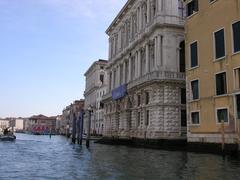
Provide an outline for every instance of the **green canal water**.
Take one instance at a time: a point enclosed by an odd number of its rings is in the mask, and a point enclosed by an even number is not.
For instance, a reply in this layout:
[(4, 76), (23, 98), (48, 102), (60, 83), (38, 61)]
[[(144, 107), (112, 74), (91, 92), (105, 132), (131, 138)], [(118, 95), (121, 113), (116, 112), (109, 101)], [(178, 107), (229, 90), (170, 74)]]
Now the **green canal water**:
[(97, 180), (119, 180), (155, 180), (167, 179), (174, 180), (184, 179), (197, 180), (223, 180), (227, 179), (234, 180), (240, 179), (240, 161), (231, 157), (226, 157), (224, 160), (221, 156), (206, 154), (199, 154), (183, 152), (173, 152), (157, 150), (132, 148), (121, 146), (110, 146), (91, 143), (90, 149), (87, 149), (85, 146), (73, 145), (64, 137), (58, 136), (52, 136), (51, 139), (47, 136), (37, 136), (21, 134), (17, 134), (17, 140), (14, 142), (0, 142), (0, 180), (9, 180), (13, 179), (26, 180), (56, 180), (76, 180), (74, 179), (86, 180), (90, 179)]

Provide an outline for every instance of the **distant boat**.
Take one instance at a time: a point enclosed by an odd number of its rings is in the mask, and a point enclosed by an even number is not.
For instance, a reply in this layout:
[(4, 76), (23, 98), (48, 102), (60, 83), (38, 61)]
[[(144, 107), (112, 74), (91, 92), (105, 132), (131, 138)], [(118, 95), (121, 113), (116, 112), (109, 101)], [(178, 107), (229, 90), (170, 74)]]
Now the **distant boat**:
[(0, 135), (0, 141), (15, 141), (16, 140), (16, 136), (14, 135)]

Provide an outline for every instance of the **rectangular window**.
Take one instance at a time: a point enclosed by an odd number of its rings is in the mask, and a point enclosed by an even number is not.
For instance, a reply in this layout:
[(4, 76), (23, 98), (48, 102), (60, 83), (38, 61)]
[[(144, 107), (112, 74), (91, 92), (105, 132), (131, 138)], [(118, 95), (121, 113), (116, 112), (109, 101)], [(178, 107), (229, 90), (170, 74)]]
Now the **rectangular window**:
[(104, 75), (100, 75), (100, 80), (103, 85), (104, 82)]
[(119, 68), (120, 68), (120, 78), (119, 76), (120, 80), (120, 85), (122, 85), (123, 81), (123, 64), (121, 64)]
[(197, 42), (195, 42), (191, 44), (190, 47), (190, 55), (191, 63), (190, 61), (191, 65), (191, 68), (198, 66), (198, 46)]
[(145, 92), (145, 104), (149, 104), (149, 92)]
[(181, 104), (186, 104), (186, 89), (181, 89)]
[(192, 112), (191, 115), (191, 123), (195, 125), (199, 125), (200, 123), (199, 112)]
[(125, 62), (125, 83), (129, 82), (128, 81), (129, 71), (129, 66), (128, 62)]
[(186, 110), (181, 110), (181, 127), (187, 127), (187, 123)]
[(216, 75), (216, 95), (220, 95), (227, 94), (227, 87), (226, 76), (226, 72), (221, 73), (217, 74)]
[(141, 103), (141, 96), (139, 94), (137, 97), (137, 103), (139, 107)]
[(187, 4), (187, 16), (191, 16), (193, 14), (198, 11), (198, 0), (193, 0)]
[(112, 90), (112, 72), (110, 73), (109, 82), (109, 89)]
[(220, 123), (221, 123), (222, 119), (225, 123), (228, 123), (229, 119), (228, 121), (228, 109), (226, 108), (222, 108), (224, 109), (217, 109), (217, 122)]
[(235, 53), (240, 51), (240, 21), (237, 22), (232, 25), (233, 31), (233, 38), (234, 52)]
[(148, 109), (146, 112), (146, 120), (145, 125), (148, 126), (149, 124), (150, 114)]
[(237, 95), (236, 98), (237, 112), (237, 118), (240, 119), (240, 95)]
[(138, 112), (137, 115), (137, 126), (140, 126), (141, 118), (141, 112)]
[(113, 73), (113, 88), (117, 87), (116, 86), (116, 70), (114, 70)]
[(135, 58), (133, 58), (135, 57), (131, 58), (131, 79), (132, 81), (135, 77)]
[(192, 100), (196, 100), (199, 99), (199, 80), (195, 80), (191, 82), (191, 86), (192, 96)]
[(221, 58), (225, 56), (225, 44), (224, 33), (224, 29), (222, 29), (214, 33), (215, 43), (215, 59), (217, 59)]
[(234, 88), (236, 89), (240, 89), (240, 68), (236, 68), (238, 69), (234, 69)]

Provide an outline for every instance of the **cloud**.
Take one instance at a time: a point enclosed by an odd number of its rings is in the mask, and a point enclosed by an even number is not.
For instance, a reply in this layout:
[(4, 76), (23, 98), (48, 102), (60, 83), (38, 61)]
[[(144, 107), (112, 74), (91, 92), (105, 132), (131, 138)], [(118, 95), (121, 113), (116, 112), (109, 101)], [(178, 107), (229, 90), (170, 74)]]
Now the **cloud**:
[(81, 17), (94, 18), (99, 18), (99, 16), (108, 16), (114, 14), (112, 13), (117, 13), (127, 0), (44, 0), (43, 2), (54, 8), (55, 8), (60, 11), (61, 11), (69, 16), (74, 17)]

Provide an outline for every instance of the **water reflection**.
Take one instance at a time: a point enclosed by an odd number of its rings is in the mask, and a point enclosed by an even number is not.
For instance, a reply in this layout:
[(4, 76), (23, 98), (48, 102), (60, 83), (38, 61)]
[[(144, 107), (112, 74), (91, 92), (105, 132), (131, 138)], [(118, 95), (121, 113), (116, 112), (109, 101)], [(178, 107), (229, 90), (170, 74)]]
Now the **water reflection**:
[(138, 180), (141, 179), (194, 179), (199, 180), (204, 179), (239, 179), (240, 175), (240, 161), (233, 158), (226, 157), (224, 161), (221, 156), (202, 154), (198, 154), (182, 152), (172, 152), (156, 150), (130, 148), (123, 146), (111, 146), (95, 144), (92, 143), (90, 149), (86, 149), (85, 146), (71, 145), (65, 137), (52, 136), (51, 140), (48, 136), (35, 136), (18, 134), (16, 143), (0, 142), (0, 179), (65, 179), (69, 180), (74, 179), (134, 179)]

